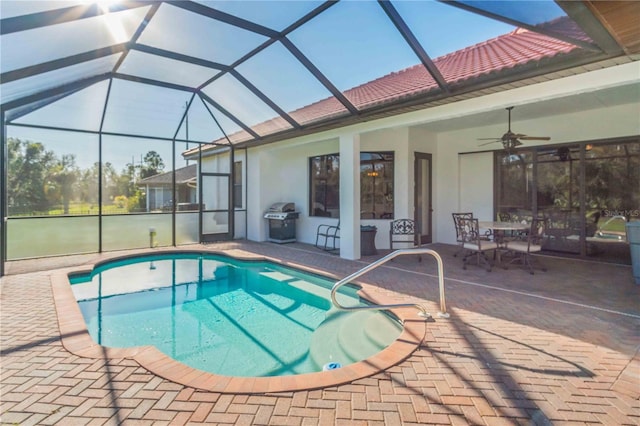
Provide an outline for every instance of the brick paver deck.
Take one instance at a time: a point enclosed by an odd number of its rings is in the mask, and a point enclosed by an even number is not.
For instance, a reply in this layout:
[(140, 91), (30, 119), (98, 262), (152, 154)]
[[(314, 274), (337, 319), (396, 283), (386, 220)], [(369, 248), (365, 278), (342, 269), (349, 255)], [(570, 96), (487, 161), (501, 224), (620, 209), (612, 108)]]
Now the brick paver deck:
[[(171, 382), (149, 372), (132, 359), (86, 358), (72, 354), (63, 347), (53, 300), (51, 280), (61, 269), (95, 262), (121, 253), (62, 257), (10, 263), (0, 286), (1, 351), (0, 416), (1, 424), (131, 424), (281, 424), (285, 425), (514, 424), (573, 424), (640, 425), (640, 327), (640, 287), (633, 283), (630, 267), (550, 258), (542, 259), (549, 271), (532, 276), (516, 268), (487, 272), (480, 268), (461, 269), (452, 246), (434, 245), (445, 260), (447, 308), (452, 317), (427, 323), (425, 340), (409, 357), (385, 371), (341, 385), (302, 391), (255, 394), (242, 394), (207, 392)], [(438, 293), (435, 264), (424, 257), (422, 263), (409, 257), (396, 260), (362, 277), (362, 281), (375, 285), (396, 301), (422, 302), (432, 312), (437, 311)], [(347, 261), (302, 244), (275, 245), (246, 242), (216, 244), (203, 248), (230, 249), (278, 258), (286, 262), (324, 271), (342, 278), (373, 260)]]

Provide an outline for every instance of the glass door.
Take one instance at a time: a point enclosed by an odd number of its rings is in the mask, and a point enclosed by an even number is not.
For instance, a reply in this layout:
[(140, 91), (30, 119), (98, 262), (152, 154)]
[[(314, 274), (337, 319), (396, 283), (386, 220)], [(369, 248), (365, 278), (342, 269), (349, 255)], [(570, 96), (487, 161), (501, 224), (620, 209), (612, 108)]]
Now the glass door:
[(544, 249), (549, 250), (579, 254), (582, 222), (580, 211), (580, 147), (577, 145), (537, 150), (536, 193), (537, 215), (549, 218), (549, 223), (546, 232), (547, 237), (543, 245)]
[(591, 258), (607, 261), (630, 263), (630, 252), (626, 232), (626, 223), (630, 221), (640, 221), (640, 142), (621, 143), (608, 144), (586, 144), (585, 151), (586, 254)]
[(516, 221), (530, 221), (532, 217), (546, 217), (550, 221), (542, 247), (548, 253), (579, 255), (586, 258), (626, 264), (631, 263), (625, 226), (628, 221), (640, 221), (640, 140), (636, 137), (612, 141), (575, 143), (571, 145), (522, 148), (512, 153), (496, 152), (496, 197), (495, 212), (500, 218), (503, 214)]
[(218, 173), (202, 173), (200, 176), (200, 198), (202, 206), (200, 216), (200, 228), (201, 242), (209, 242), (232, 239), (232, 232), (233, 226), (232, 222), (230, 194), (230, 175)]
[(433, 212), (432, 207), (432, 189), (431, 154), (420, 153), (416, 152), (414, 159), (414, 213), (415, 219), (419, 232), (419, 244), (427, 244), (432, 242), (432, 216)]

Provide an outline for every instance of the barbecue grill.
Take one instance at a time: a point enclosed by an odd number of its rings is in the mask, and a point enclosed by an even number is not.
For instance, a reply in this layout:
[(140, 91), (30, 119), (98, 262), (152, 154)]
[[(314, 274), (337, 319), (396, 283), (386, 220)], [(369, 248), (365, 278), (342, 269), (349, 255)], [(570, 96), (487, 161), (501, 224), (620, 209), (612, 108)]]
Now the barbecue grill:
[(296, 241), (296, 220), (299, 216), (299, 213), (295, 211), (295, 203), (281, 202), (279, 203), (274, 203), (267, 211), (263, 217), (269, 221), (269, 236), (268, 240), (275, 243), (287, 243)]

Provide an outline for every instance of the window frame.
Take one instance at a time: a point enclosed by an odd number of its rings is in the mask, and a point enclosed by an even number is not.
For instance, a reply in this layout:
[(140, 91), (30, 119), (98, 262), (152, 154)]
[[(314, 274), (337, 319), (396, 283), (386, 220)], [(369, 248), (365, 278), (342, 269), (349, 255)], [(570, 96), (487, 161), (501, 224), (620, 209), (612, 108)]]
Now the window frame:
[[(360, 196), (361, 220), (365, 219), (378, 219), (393, 220), (394, 216), (395, 198), (395, 153), (392, 151), (364, 151), (360, 153)], [(382, 166), (383, 173), (381, 185), (376, 185), (376, 179), (380, 175), (376, 169), (375, 160), (371, 160), (374, 168), (365, 176), (363, 169), (368, 165), (363, 162), (363, 157), (368, 155), (378, 155), (381, 157), (386, 157), (390, 156), (390, 159), (381, 158), (379, 161)], [(377, 217), (377, 204), (389, 204), (384, 202), (378, 203), (376, 198), (384, 199), (386, 193), (377, 194), (377, 189), (383, 189), (390, 192), (391, 196), (390, 206), (390, 212), (384, 212)], [(373, 194), (371, 195), (372, 203), (372, 211), (363, 211), (364, 201), (365, 197), (369, 196), (364, 190), (366, 185), (368, 187), (366, 179), (372, 176), (372, 186)], [(391, 171), (387, 175), (388, 163), (391, 163)], [(369, 214), (373, 217), (362, 217)]]
[(234, 202), (233, 209), (243, 209), (243, 204), (244, 199), (243, 194), (244, 189), (243, 186), (244, 179), (243, 178), (243, 161), (239, 160), (234, 162), (233, 167), (234, 167), (233, 174), (233, 190)]
[[(309, 203), (309, 217), (319, 217), (340, 218), (340, 203), (339, 196), (340, 192), (339, 175), (340, 172), (339, 153), (331, 153), (309, 157), (308, 162), (309, 167), (308, 171), (309, 181), (309, 195), (308, 199)], [(337, 181), (333, 190), (333, 191), (337, 196), (337, 200), (329, 208), (327, 201), (328, 186), (326, 182), (330, 179), (329, 175), (325, 178), (324, 201), (323, 205), (325, 209), (320, 209), (315, 206), (318, 201), (314, 200), (316, 197), (316, 191), (313, 189), (316, 188), (314, 172), (314, 161), (319, 161), (321, 166), (319, 167), (326, 167), (327, 161), (331, 156), (333, 160), (337, 162), (337, 167), (331, 172), (337, 174)]]
[[(339, 174), (340, 168), (339, 157), (339, 153), (332, 153), (319, 155), (309, 157), (308, 163), (309, 165), (308, 173), (309, 179), (309, 217), (325, 217), (340, 218), (339, 212), (340, 208), (339, 199), (340, 190), (339, 181)], [(361, 151), (359, 154), (360, 190), (360, 197), (361, 209), (363, 205), (363, 199), (369, 195), (362, 188), (367, 183), (363, 176), (363, 168), (368, 164), (363, 165), (363, 157), (367, 156), (378, 155), (389, 158), (380, 160), (384, 163), (390, 163), (391, 167), (389, 173), (383, 172), (384, 176), (381, 176), (384, 180), (382, 185), (376, 185), (375, 180), (379, 175), (372, 176), (374, 179), (371, 187), (373, 191), (372, 199), (373, 201), (373, 213), (372, 217), (366, 217), (368, 212), (361, 212), (360, 217), (361, 220), (393, 220), (395, 212), (395, 151)], [(337, 162), (337, 167), (333, 172), (338, 174), (338, 178), (333, 191), (338, 195), (336, 203), (328, 208), (328, 203), (326, 202), (328, 190), (325, 181), (325, 203), (320, 203), (326, 208), (318, 210), (316, 206), (316, 186), (314, 172), (314, 161), (320, 162), (321, 166), (325, 165), (330, 156)], [(375, 199), (379, 196), (385, 197), (375, 192), (380, 188), (384, 188), (390, 192), (391, 196), (389, 212), (384, 212), (378, 217), (376, 217), (376, 204)], [(383, 171), (388, 168), (383, 164)], [(328, 176), (325, 180), (329, 180)]]

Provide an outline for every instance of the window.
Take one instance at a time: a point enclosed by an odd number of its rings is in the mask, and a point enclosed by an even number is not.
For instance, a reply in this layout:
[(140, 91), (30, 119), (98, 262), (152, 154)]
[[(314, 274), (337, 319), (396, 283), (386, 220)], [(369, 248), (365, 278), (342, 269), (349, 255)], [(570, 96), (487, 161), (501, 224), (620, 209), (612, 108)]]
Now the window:
[(241, 161), (235, 161), (234, 164), (233, 188), (234, 204), (234, 208), (239, 208), (240, 210), (243, 206), (243, 170)]
[(361, 204), (361, 219), (392, 219), (394, 208), (394, 154), (389, 152), (385, 153), (369, 153), (360, 153)]
[[(361, 202), (361, 219), (392, 219), (394, 207), (394, 154), (390, 152), (362, 152), (360, 156)], [(330, 154), (310, 158), (310, 216), (339, 217), (339, 154)]]
[(331, 154), (310, 158), (310, 209), (309, 207), (310, 216), (339, 217), (339, 154)]

